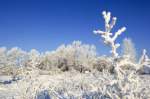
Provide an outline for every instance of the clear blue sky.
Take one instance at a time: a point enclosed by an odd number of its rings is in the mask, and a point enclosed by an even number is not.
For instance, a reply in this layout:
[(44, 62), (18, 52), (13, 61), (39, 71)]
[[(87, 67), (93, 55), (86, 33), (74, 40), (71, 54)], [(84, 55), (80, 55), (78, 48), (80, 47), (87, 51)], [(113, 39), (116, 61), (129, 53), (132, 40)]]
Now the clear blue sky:
[(108, 48), (105, 47), (99, 37), (93, 34), (92, 32), (94, 29), (103, 28), (104, 22), (103, 17), (102, 19), (101, 12), (104, 10), (111, 11), (113, 15), (118, 17), (117, 25), (115, 29), (118, 29), (119, 27), (126, 26), (127, 30), (123, 35), (119, 37), (118, 42), (122, 42), (122, 38), (128, 37), (132, 38), (132, 39), (135, 44), (138, 51), (140, 51), (145, 47), (150, 53), (150, 26), (149, 28), (150, 22), (150, 0), (0, 0), (0, 46), (5, 46), (9, 48), (17, 46), (27, 51), (34, 48), (40, 51), (52, 50), (56, 48), (63, 43), (68, 44), (75, 40), (79, 40), (85, 43), (97, 45), (96, 46), (99, 52), (104, 54), (108, 52)]

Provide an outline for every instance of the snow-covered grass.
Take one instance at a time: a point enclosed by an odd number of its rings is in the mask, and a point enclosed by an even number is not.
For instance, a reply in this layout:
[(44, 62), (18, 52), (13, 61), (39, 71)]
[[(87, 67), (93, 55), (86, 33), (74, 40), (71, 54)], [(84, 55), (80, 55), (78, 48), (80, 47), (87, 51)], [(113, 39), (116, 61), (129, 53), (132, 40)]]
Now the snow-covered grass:
[[(129, 78), (122, 76), (124, 78), (116, 79), (114, 74), (111, 74), (106, 71), (102, 72), (94, 71), (96, 72), (84, 73), (80, 73), (73, 71), (54, 73), (50, 75), (39, 75), (39, 70), (32, 72), (24, 77), (22, 79), (7, 85), (0, 84), (0, 93), (1, 99), (9, 98), (14, 99), (9, 97), (13, 97), (16, 99), (36, 99), (34, 98), (40, 99), (37, 97), (41, 92), (46, 91), (48, 92), (49, 97), (51, 97), (51, 99), (105, 99), (106, 97), (110, 99), (114, 99), (119, 98), (128, 97), (128, 99), (146, 99), (150, 98), (150, 96), (148, 96), (150, 92), (150, 87), (149, 83), (150, 81), (150, 77), (142, 76), (141, 76), (134, 74)], [(119, 89), (122, 88), (121, 90)], [(47, 98), (42, 98), (45, 99)]]

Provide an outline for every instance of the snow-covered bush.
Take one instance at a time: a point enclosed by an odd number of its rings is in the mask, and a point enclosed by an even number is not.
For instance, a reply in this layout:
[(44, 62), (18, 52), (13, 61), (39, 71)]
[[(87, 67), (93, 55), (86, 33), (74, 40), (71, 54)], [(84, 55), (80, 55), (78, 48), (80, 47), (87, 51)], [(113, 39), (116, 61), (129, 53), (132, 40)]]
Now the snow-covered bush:
[[(125, 27), (124, 27), (120, 29), (112, 36), (111, 30), (114, 26), (116, 22), (116, 17), (114, 17), (113, 16), (112, 21), (110, 24), (111, 14), (109, 11), (108, 13), (104, 11), (102, 13), (105, 20), (105, 31), (101, 31), (101, 30), (94, 31), (94, 33), (99, 34), (100, 34), (103, 39), (104, 39), (104, 43), (112, 48), (111, 52), (112, 54), (112, 60), (113, 64), (112, 64), (114, 71), (114, 77), (111, 81), (109, 80), (108, 79), (108, 83), (103, 87), (102, 88), (103, 95), (109, 97), (107, 98), (116, 99), (127, 99), (131, 98), (132, 99), (136, 99), (138, 98), (140, 93), (138, 89), (139, 88), (138, 83), (138, 76), (136, 75), (136, 71), (124, 71), (122, 67), (120, 66), (122, 66), (129, 67), (124, 65), (128, 65), (135, 66), (134, 62), (133, 64), (132, 62), (135, 58), (135, 54), (133, 57), (134, 51), (132, 47), (131, 41), (129, 40), (124, 41), (124, 50), (125, 54), (122, 58), (122, 56), (118, 56), (117, 49), (120, 45), (121, 44), (115, 44), (115, 41), (118, 36), (122, 34), (126, 29)], [(132, 52), (129, 53), (127, 52), (128, 50)], [(130, 58), (133, 60), (131, 62)], [(129, 49), (130, 48), (132, 49)], [(131, 54), (131, 57), (130, 56)]]
[(0, 57), (1, 65), (0, 63), (1, 67), (0, 65), (2, 72), (1, 70), (1, 74), (3, 71), (3, 74), (9, 74), (7, 75), (13, 74), (11, 75), (16, 75), (20, 67), (24, 66), (26, 64), (24, 63), (26, 58), (27, 54), (26, 52), (17, 47), (15, 47), (9, 50), (6, 50), (6, 48), (1, 48), (0, 51)]
[(101, 56), (102, 57), (97, 57), (94, 65), (93, 64), (93, 69), (95, 69), (101, 72), (106, 71), (111, 72), (109, 73), (113, 73), (113, 69), (114, 69), (113, 65), (113, 61), (111, 57)]
[(104, 18), (105, 22), (105, 30), (104, 31), (98, 30), (94, 31), (95, 35), (96, 34), (102, 35), (100, 36), (104, 39), (104, 43), (109, 46), (111, 47), (111, 51), (109, 51), (113, 54), (112, 55), (114, 58), (118, 56), (117, 49), (120, 45), (119, 43), (116, 44), (115, 42), (119, 35), (121, 35), (126, 29), (127, 28), (123, 27), (116, 32), (115, 32), (114, 36), (111, 32), (112, 29), (116, 23), (117, 18), (115, 17), (113, 17), (111, 22), (110, 24), (111, 17), (111, 13), (109, 12), (103, 11), (102, 14)]
[(104, 95), (105, 95), (110, 98), (113, 99), (138, 99), (139, 96), (141, 91), (139, 88), (139, 79), (137, 75), (132, 72), (129, 73), (125, 72), (122, 71), (121, 68), (116, 68), (118, 69), (114, 68), (116, 69), (114, 70), (118, 70), (114, 72), (117, 74), (115, 74), (113, 79), (109, 80), (107, 79), (109, 78), (106, 78), (108, 81), (104, 87), (102, 87), (103, 96)]
[(7, 58), (6, 55), (7, 51), (6, 47), (1, 47), (0, 50), (0, 66), (1, 68), (4, 67), (7, 62)]
[(40, 64), (40, 54), (36, 49), (32, 49), (28, 54), (28, 60), (26, 65), (29, 67), (35, 68), (36, 67)]
[(0, 49), (0, 66), (4, 72), (9, 74), (15, 72), (12, 70), (18, 71), (18, 69), (21, 70), (20, 68), (24, 69), (27, 68), (31, 70), (37, 68), (43, 70), (56, 70), (60, 69), (62, 71), (67, 71), (71, 69), (77, 70), (78, 71), (83, 72), (87, 70), (91, 70), (96, 58), (96, 49), (94, 45), (83, 44), (79, 41), (74, 41), (72, 44), (64, 45), (59, 46), (55, 51), (47, 52), (40, 54), (37, 50), (33, 49), (29, 52), (26, 52), (16, 47), (9, 50), (8, 50), (5, 48), (4, 47)]
[[(78, 62), (84, 65), (84, 64), (88, 65), (85, 63), (89, 61), (87, 60), (96, 56), (95, 46), (91, 45), (83, 44), (79, 41), (74, 41), (72, 44), (68, 45), (67, 45), (63, 47), (62, 46), (57, 49), (56, 52), (60, 53), (60, 57), (62, 53), (64, 57), (67, 56), (68, 56), (72, 63), (70, 63), (71, 65), (74, 64), (78, 64)], [(72, 57), (69, 57), (70, 56)]]
[(7, 51), (7, 57), (8, 65), (11, 66), (15, 66), (19, 67), (25, 64), (23, 64), (23, 63), (25, 59), (26, 53), (26, 52), (17, 47), (15, 47)]
[(147, 54), (147, 52), (145, 48), (142, 53), (142, 56), (140, 57), (138, 65), (139, 65), (138, 72), (140, 74), (150, 74), (150, 60)]
[[(1, 75), (6, 73), (8, 72), (4, 72), (8, 69), (8, 66), (6, 66), (7, 62), (8, 62), (7, 59), (7, 54), (6, 56), (7, 51), (6, 47), (1, 47), (0, 50), (0, 73)], [(8, 71), (9, 71), (10, 70), (8, 70)]]
[(95, 46), (91, 45), (83, 44), (79, 41), (75, 41), (71, 44), (67, 45), (62, 45), (59, 47), (54, 51), (45, 53), (43, 56), (42, 62), (41, 63), (40, 68), (49, 70), (53, 68), (57, 68), (56, 67), (61, 69), (62, 71), (66, 71), (72, 69), (78, 70), (78, 71), (82, 72), (82, 68), (84, 72), (84, 69), (87, 70), (91, 69), (93, 65), (94, 61), (96, 58), (96, 50)]
[(129, 56), (121, 56), (123, 57), (119, 57), (117, 60), (117, 65), (124, 70), (134, 70), (134, 71), (138, 70), (138, 66), (139, 68), (138, 64), (134, 63), (136, 62), (131, 61)]
[(40, 64), (38, 66), (39, 69), (44, 70), (52, 70), (56, 69), (58, 64), (56, 63), (58, 63), (57, 60), (57, 55), (55, 51), (47, 52), (49, 51), (45, 52), (45, 53), (41, 55), (40, 62)]
[(150, 60), (147, 54), (147, 52), (145, 48), (142, 53), (142, 55), (139, 60), (139, 64), (144, 65), (150, 65)]

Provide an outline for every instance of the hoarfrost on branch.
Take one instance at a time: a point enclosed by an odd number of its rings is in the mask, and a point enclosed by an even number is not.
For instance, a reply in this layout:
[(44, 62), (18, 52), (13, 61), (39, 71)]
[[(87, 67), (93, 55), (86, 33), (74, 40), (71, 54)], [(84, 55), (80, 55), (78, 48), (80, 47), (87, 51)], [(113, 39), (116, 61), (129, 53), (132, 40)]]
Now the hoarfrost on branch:
[(119, 43), (115, 43), (115, 42), (119, 35), (121, 35), (126, 29), (126, 27), (123, 27), (116, 32), (115, 32), (113, 36), (113, 33), (111, 33), (112, 28), (115, 26), (117, 18), (115, 17), (113, 17), (111, 22), (110, 23), (111, 17), (111, 13), (109, 12), (103, 11), (102, 14), (104, 18), (105, 22), (105, 30), (103, 31), (99, 30), (95, 30), (94, 33), (96, 34), (100, 34), (103, 39), (104, 39), (104, 43), (109, 46), (111, 47), (111, 51), (109, 52), (111, 52), (113, 57), (117, 57), (118, 56), (117, 49), (120, 45)]

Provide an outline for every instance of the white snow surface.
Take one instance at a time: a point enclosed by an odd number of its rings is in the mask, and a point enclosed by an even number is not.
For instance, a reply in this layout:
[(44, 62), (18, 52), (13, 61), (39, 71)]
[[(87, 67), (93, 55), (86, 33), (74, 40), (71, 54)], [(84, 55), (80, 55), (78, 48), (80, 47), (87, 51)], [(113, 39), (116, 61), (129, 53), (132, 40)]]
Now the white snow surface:
[[(111, 83), (108, 81), (113, 81), (113, 75), (101, 73), (100, 72), (90, 73), (84, 73), (70, 72), (71, 71), (67, 72), (59, 73), (48, 75), (36, 75), (36, 73), (35, 72), (31, 73), (31, 76), (27, 76), (15, 82), (13, 82), (10, 84), (0, 84), (0, 99), (36, 99), (37, 94), (44, 90), (48, 90), (49, 94), (52, 99), (93, 99), (92, 97), (90, 98), (91, 93), (94, 92), (92, 93), (100, 92), (107, 83)], [(139, 90), (142, 89), (146, 92), (144, 93), (150, 93), (150, 84), (149, 86), (150, 80), (150, 76), (140, 76), (140, 85)], [(89, 94), (89, 98), (83, 98), (83, 96), (85, 93)], [(150, 98), (149, 94), (146, 95), (148, 96), (143, 96), (143, 98), (145, 97), (148, 99), (148, 97)], [(96, 99), (106, 99), (104, 98), (93, 98)]]

